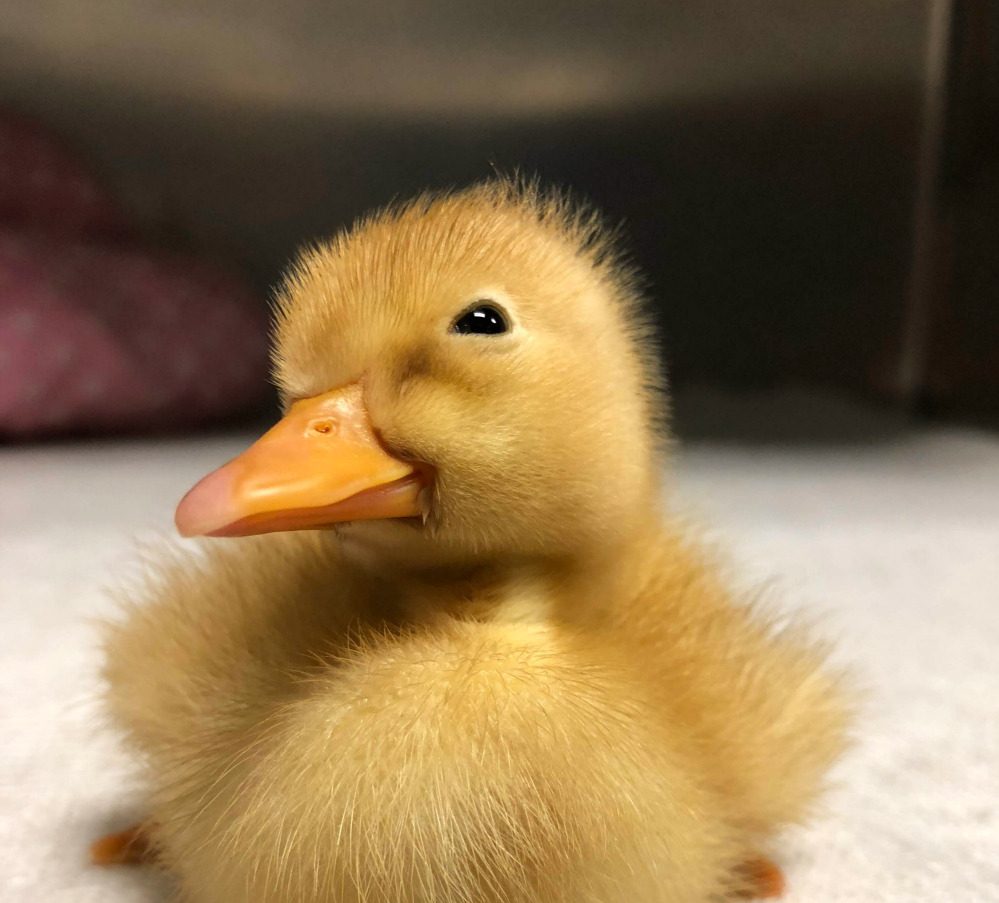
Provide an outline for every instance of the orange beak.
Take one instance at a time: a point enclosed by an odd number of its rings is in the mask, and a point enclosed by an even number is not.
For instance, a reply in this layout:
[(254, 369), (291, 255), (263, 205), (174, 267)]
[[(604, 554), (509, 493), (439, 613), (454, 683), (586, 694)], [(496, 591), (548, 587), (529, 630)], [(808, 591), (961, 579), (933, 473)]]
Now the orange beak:
[(417, 499), (424, 484), (414, 465), (391, 457), (377, 439), (363, 402), (361, 386), (355, 384), (294, 403), (286, 416), (242, 454), (198, 482), (181, 500), (174, 519), (181, 535), (238, 536), (288, 530), (319, 529), (341, 522), (366, 519), (415, 517), (422, 513)]

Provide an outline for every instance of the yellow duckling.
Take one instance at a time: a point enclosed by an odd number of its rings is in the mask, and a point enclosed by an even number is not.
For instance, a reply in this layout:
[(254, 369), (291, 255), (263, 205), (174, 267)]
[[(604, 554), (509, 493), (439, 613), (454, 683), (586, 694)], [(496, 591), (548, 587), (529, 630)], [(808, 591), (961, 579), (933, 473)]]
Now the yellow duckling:
[(111, 710), (147, 763), (152, 813), (142, 832), (107, 841), (98, 858), (121, 857), (126, 840), (149, 844), (192, 903), (706, 903), (723, 895), (777, 892), (781, 876), (765, 857), (779, 827), (804, 817), (843, 741), (846, 718), (842, 695), (809, 642), (773, 629), (729, 595), (715, 567), (662, 511), (665, 439), (653, 356), (633, 282), (595, 218), (536, 188), (498, 181), (388, 209), (299, 258), (281, 294), (274, 361), (287, 415), (249, 450), (198, 484), (177, 509), (181, 533), (220, 536), (310, 530), (211, 543), (162, 565), (146, 599), (108, 633), (107, 666)]

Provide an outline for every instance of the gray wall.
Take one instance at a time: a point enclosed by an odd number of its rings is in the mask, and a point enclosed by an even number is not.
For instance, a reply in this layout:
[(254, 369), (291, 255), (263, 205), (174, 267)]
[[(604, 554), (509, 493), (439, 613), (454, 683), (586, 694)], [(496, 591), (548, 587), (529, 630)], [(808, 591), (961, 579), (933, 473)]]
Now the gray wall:
[(366, 208), (420, 188), (465, 182), (516, 165), (574, 187), (625, 221), (635, 255), (648, 273), (672, 370), (679, 379), (756, 385), (808, 380), (886, 392), (896, 365), (912, 255), (912, 215), (929, 3), (897, 0), (681, 0), (677, 2), (382, 2), (159, 2), (144, 0), (8, 0), (0, 13), (0, 99), (41, 116), (67, 134), (87, 153), (140, 219), (163, 240), (192, 244), (244, 266), (264, 292), (298, 243), (336, 228)]

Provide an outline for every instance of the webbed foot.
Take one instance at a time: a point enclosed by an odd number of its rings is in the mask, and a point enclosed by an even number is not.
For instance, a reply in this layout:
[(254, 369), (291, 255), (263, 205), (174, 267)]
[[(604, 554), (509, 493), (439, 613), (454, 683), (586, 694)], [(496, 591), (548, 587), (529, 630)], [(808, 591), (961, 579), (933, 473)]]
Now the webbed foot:
[(786, 888), (786, 882), (782, 871), (778, 865), (768, 858), (760, 856), (748, 860), (739, 867), (738, 872), (740, 883), (744, 882), (743, 887), (738, 896), (744, 899), (767, 898), (781, 897)]
[(103, 866), (150, 863), (155, 858), (147, 827), (143, 824), (137, 824), (123, 831), (107, 835), (92, 843), (90, 850), (91, 861), (95, 864)]

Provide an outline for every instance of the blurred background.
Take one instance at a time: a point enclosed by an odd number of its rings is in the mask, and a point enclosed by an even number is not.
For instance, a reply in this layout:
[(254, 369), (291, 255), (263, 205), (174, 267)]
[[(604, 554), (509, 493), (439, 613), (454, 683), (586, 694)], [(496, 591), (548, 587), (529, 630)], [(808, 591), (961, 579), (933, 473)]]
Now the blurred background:
[[(11, 0), (0, 10), (0, 383), (0, 432), (10, 437), (187, 428), (269, 408), (264, 350), (267, 299), (290, 255), (304, 242), (333, 232), (367, 209), (425, 188), (460, 185), (515, 166), (576, 191), (624, 224), (627, 243), (648, 278), (683, 431), (795, 429), (806, 396), (861, 400), (898, 415), (999, 422), (999, 6), (986, 0), (678, 0), (474, 3), (458, 0), (360, 2), (213, 0)], [(730, 403), (731, 393), (790, 399), (784, 420)], [(62, 393), (63, 405), (40, 416), (35, 401)]]

